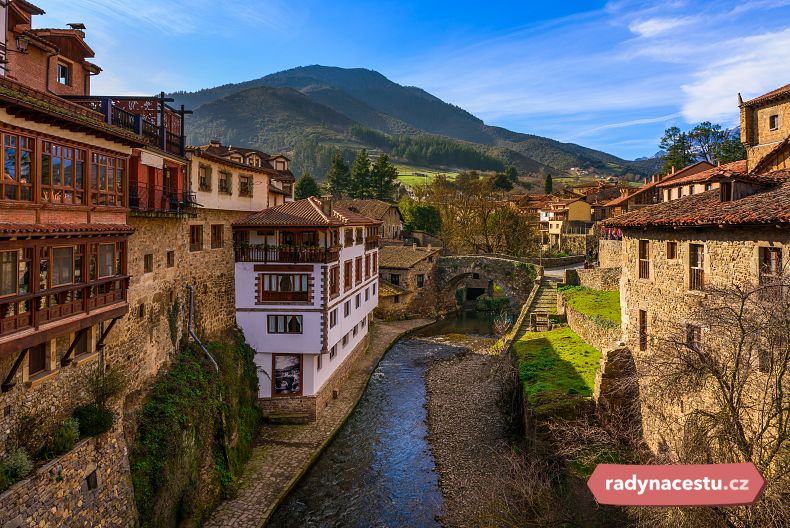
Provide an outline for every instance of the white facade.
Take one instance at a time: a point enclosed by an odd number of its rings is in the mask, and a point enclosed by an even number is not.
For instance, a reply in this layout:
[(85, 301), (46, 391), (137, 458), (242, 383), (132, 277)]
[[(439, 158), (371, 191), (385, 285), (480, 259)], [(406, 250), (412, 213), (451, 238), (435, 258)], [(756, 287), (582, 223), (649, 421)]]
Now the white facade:
[[(237, 323), (244, 333), (247, 342), (254, 348), (259, 380), (259, 398), (272, 398), (276, 382), (290, 386), (296, 381), (296, 374), (282, 382), (282, 367), (297, 358), (301, 362), (298, 366), (299, 390), (281, 389), (276, 396), (315, 396), (368, 333), (369, 316), (378, 304), (378, 248), (372, 244), (366, 249), (366, 229), (356, 226), (340, 228), (340, 241), (345, 240), (344, 230), (350, 230), (356, 234), (362, 234), (363, 239), (341, 247), (338, 260), (328, 263), (288, 263), (288, 258), (271, 258), (281, 262), (236, 262), (235, 267), (235, 280)], [(267, 294), (262, 294), (262, 281), (281, 280), (282, 275), (288, 275), (287, 281), (302, 284), (306, 277), (308, 285), (305, 299), (286, 301), (263, 300)], [(283, 234), (272, 228), (264, 228), (249, 233), (249, 245), (273, 247)], [(338, 295), (330, 295), (329, 278), (333, 268), (338, 268)], [(319, 233), (317, 251), (329, 246), (325, 230)], [(351, 262), (350, 288), (346, 288), (346, 262)], [(285, 324), (287, 331), (298, 329), (296, 333), (278, 333), (280, 323)], [(279, 374), (275, 373), (275, 361), (283, 361), (277, 365)], [(357, 267), (361, 264), (360, 272), (357, 276)]]

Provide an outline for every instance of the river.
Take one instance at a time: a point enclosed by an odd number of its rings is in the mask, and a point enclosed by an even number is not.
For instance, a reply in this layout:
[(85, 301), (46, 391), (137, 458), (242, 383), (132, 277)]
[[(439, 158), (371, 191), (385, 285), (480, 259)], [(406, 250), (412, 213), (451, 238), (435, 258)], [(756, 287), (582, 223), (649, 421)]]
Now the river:
[(465, 350), (449, 334), (491, 335), (493, 324), (491, 318), (473, 310), (451, 315), (413, 336), (399, 340), (383, 358), (359, 404), (333, 441), (273, 515), (268, 526), (293, 528), (338, 526), (349, 527), (441, 527), (437, 519), (442, 514), (443, 502), (433, 459), (427, 439), (425, 371), (434, 360), (448, 358)]

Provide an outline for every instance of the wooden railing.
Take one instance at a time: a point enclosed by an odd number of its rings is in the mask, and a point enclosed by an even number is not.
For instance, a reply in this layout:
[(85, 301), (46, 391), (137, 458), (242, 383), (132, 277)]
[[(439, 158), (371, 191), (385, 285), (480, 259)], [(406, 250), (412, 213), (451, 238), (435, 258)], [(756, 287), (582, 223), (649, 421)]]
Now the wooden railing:
[(88, 314), (91, 310), (126, 301), (128, 283), (128, 276), (117, 276), (85, 284), (76, 284), (18, 296), (0, 302), (0, 336), (27, 329), (38, 329), (41, 325), (78, 314)]
[(236, 262), (290, 263), (327, 263), (339, 261), (339, 249), (334, 249), (287, 247), (257, 246), (251, 246), (249, 247), (239, 247), (235, 248), (235, 258)]
[(309, 292), (291, 292), (269, 291), (262, 291), (260, 299), (261, 302), (309, 302)]
[(640, 259), (639, 262), (639, 278), (644, 279), (650, 279), (650, 260)]
[(689, 285), (689, 290), (704, 290), (704, 270), (700, 268), (690, 268)]
[(373, 238), (368, 238), (365, 242), (365, 251), (369, 251), (375, 249), (379, 247), (379, 240), (378, 236)]

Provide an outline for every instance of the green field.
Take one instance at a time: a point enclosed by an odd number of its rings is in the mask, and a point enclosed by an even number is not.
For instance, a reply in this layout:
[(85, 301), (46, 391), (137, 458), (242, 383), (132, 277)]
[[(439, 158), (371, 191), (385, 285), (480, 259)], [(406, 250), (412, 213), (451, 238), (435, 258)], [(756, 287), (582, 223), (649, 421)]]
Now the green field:
[(570, 306), (579, 312), (594, 318), (597, 317), (615, 324), (619, 326), (621, 322), (620, 291), (599, 291), (580, 286), (569, 286), (560, 289), (561, 294)]
[(412, 187), (422, 183), (430, 183), (436, 175), (443, 174), (452, 180), (458, 175), (458, 172), (452, 171), (444, 171), (435, 169), (399, 164), (395, 164), (399, 174), (398, 179), (403, 182), (406, 186)]

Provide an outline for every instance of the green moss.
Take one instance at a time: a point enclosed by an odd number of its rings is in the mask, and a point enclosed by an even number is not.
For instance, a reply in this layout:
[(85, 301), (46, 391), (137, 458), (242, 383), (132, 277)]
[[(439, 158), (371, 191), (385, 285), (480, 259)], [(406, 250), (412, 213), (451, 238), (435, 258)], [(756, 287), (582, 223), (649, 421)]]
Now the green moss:
[(191, 342), (184, 344), (170, 369), (157, 379), (138, 416), (137, 438), (130, 455), (131, 474), (137, 506), (143, 526), (175, 526), (183, 524), (199, 524), (222, 495), (231, 493), (248, 457), (259, 420), (259, 414), (256, 405), (257, 381), (252, 350), (245, 344), (242, 335), (235, 331), (226, 342), (209, 343), (208, 348), (220, 366), (219, 377), (198, 346)]
[[(613, 323), (618, 327), (621, 323), (621, 318), (620, 295), (619, 291), (599, 291), (580, 286), (565, 286), (560, 289), (561, 294), (570, 306), (577, 311), (588, 316)], [(607, 323), (603, 323), (605, 327)]]
[(556, 405), (564, 406), (566, 401), (591, 397), (594, 386), (595, 376), (602, 353), (587, 344), (568, 327), (564, 327), (545, 332), (529, 332), (513, 344), (519, 358), (519, 375), (523, 384), (527, 400), (535, 410), (549, 411)]

